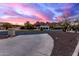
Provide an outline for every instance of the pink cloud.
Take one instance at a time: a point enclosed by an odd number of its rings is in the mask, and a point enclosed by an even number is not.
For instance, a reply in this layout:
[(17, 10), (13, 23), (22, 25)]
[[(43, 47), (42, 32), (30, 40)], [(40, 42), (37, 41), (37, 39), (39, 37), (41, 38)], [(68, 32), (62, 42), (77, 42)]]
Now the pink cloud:
[[(49, 18), (44, 15), (46, 14), (44, 14), (40, 11), (35, 10), (37, 9), (31, 8), (27, 6), (26, 7), (19, 3), (18, 4), (16, 3), (5, 3), (5, 5), (9, 6), (5, 8), (8, 8), (10, 9), (2, 11), (4, 13), (10, 15), (18, 15), (16, 14), (18, 10), (16, 12), (16, 13), (12, 11), (13, 10), (9, 8), (9, 7), (11, 7), (15, 9), (20, 9), (21, 10), (25, 12), (25, 13), (29, 12), (27, 13), (31, 14), (32, 17), (32, 15), (37, 17), (40, 18), (36, 20), (31, 18), (20, 18), (22, 17), (16, 18), (9, 18), (1, 20), (0, 21), (4, 22), (17, 23), (21, 24), (22, 22), (22, 24), (27, 21), (30, 21), (32, 24), (36, 22), (36, 21), (45, 22), (49, 22)], [(1, 5), (1, 4), (0, 3), (0, 5)], [(14, 10), (14, 11), (15, 11), (16, 10)], [(26, 15), (27, 17), (27, 14)]]

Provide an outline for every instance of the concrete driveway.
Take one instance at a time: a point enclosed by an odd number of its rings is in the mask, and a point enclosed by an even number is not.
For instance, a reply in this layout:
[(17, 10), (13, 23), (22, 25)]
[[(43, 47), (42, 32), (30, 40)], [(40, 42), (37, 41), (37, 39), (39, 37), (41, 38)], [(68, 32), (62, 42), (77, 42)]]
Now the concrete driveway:
[(54, 46), (54, 40), (47, 34), (36, 34), (32, 35), (22, 35), (11, 38), (6, 39), (2, 40), (0, 40), (0, 56), (49, 56), (51, 53)]

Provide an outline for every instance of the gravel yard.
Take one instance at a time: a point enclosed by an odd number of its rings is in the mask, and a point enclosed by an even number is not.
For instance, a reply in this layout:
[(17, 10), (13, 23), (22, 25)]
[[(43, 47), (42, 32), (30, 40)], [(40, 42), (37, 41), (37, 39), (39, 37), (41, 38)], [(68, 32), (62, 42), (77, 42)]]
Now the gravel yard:
[(77, 43), (78, 43), (77, 38), (79, 34), (78, 33), (74, 33), (64, 32), (53, 32), (48, 34), (54, 39), (54, 50), (53, 48), (51, 56), (71, 56), (73, 53), (76, 47)]

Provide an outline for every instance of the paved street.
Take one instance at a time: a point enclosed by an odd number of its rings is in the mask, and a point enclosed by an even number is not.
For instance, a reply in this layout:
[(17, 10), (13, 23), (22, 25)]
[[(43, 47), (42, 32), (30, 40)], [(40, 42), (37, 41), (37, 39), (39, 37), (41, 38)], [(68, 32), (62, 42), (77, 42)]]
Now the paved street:
[(0, 40), (0, 55), (2, 55), (7, 56), (5, 55), (12, 56), (35, 56), (33, 55), (38, 56), (49, 56), (51, 53), (54, 46), (54, 42), (52, 38), (47, 34), (39, 34), (35, 35), (25, 35), (17, 36), (15, 37), (2, 40)]

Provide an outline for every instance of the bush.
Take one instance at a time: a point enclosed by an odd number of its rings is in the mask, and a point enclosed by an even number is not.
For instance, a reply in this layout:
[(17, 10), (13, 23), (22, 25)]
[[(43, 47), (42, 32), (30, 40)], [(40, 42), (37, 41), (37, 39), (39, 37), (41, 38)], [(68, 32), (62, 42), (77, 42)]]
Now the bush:
[(21, 27), (19, 28), (21, 29), (25, 29), (25, 27), (23, 26)]

